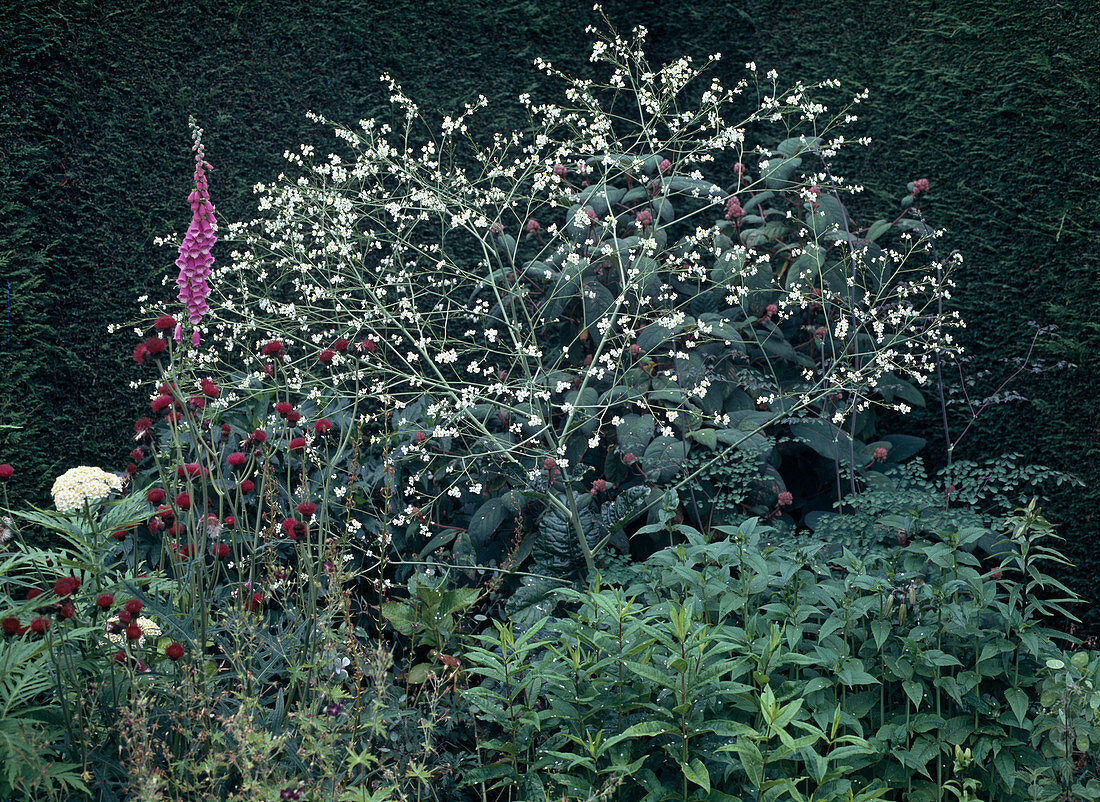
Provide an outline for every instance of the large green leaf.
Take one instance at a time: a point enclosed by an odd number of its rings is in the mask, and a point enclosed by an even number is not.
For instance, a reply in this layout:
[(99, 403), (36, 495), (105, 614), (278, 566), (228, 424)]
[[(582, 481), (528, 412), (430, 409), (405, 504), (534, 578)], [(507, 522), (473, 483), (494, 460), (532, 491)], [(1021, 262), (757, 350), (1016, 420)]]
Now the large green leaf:
[(859, 453), (864, 446), (860, 443), (855, 443), (848, 434), (828, 421), (818, 419), (798, 422), (790, 425), (792, 434), (826, 459), (839, 461), (844, 466), (850, 465), (852, 452)]
[(472, 515), (468, 527), (468, 532), (471, 542), (478, 547), (487, 543), (504, 520), (506, 513), (502, 496), (486, 500)]
[(650, 488), (643, 486), (634, 486), (623, 491), (612, 501), (601, 508), (600, 512), (601, 520), (607, 534), (612, 535), (622, 530), (633, 520), (646, 509), (648, 499), (650, 495)]
[[(575, 523), (555, 507), (548, 505), (539, 519), (536, 538), (532, 550), (534, 564), (533, 572), (556, 577), (565, 577), (574, 574), (584, 563), (583, 553), (580, 547)], [(578, 494), (575, 501), (581, 527), (590, 548), (599, 541), (599, 531), (593, 519), (587, 494)]]
[(688, 450), (687, 444), (680, 440), (667, 436), (661, 436), (653, 440), (646, 449), (641, 459), (641, 465), (647, 479), (658, 484), (665, 484), (673, 480), (679, 472), (687, 456)]
[(632, 453), (636, 455), (641, 455), (652, 440), (655, 432), (655, 420), (653, 415), (641, 415), (632, 414), (624, 417), (623, 422), (618, 425), (616, 429), (617, 443), (622, 454)]

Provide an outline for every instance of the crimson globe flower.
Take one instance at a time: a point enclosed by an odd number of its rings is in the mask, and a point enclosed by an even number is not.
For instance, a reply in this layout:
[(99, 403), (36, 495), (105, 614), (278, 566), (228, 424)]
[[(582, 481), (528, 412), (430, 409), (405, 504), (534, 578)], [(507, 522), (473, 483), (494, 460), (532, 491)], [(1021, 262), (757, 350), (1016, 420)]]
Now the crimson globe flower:
[(60, 597), (66, 597), (73, 593), (80, 587), (81, 583), (80, 579), (74, 576), (58, 578), (54, 585), (54, 593)]
[(177, 322), (175, 318), (171, 315), (165, 314), (157, 317), (153, 325), (154, 329), (158, 331), (168, 331), (174, 329)]
[(125, 631), (127, 639), (133, 641), (139, 640), (143, 636), (143, 631), (137, 623), (130, 623), (127, 627)]
[(345, 338), (338, 338), (333, 344), (332, 349), (338, 352), (342, 353), (346, 352), (350, 344), (349, 340)]
[(57, 612), (59, 620), (70, 620), (74, 618), (76, 614), (76, 607), (70, 602), (66, 602), (61, 604)]
[(50, 623), (48, 619), (40, 616), (33, 618), (30, 624), (30, 630), (35, 633), (42, 634), (48, 630)]
[(284, 418), (292, 411), (293, 407), (289, 402), (282, 401), (275, 404), (274, 409), (278, 413)]
[(281, 356), (284, 350), (284, 346), (282, 342), (277, 340), (272, 340), (261, 347), (261, 354), (265, 356)]
[(157, 505), (164, 501), (166, 494), (164, 490), (159, 488), (152, 488), (147, 491), (146, 496), (148, 502), (152, 504)]
[(0, 623), (0, 628), (6, 636), (13, 636), (17, 634), (22, 627), (18, 618), (14, 616), (6, 616)]
[(315, 432), (320, 435), (324, 435), (334, 430), (334, 426), (330, 420), (326, 418), (321, 418), (312, 425)]
[(114, 602), (114, 594), (107, 592), (105, 592), (98, 595), (95, 600), (96, 606), (105, 610), (110, 608)]
[(14, 469), (12, 465), (5, 463), (0, 464), (0, 480), (9, 480), (14, 474)]
[(124, 606), (124, 609), (132, 615), (136, 615), (140, 613), (144, 606), (141, 600), (134, 598), (127, 601)]
[(306, 501), (297, 505), (296, 509), (303, 518), (308, 518), (314, 514), (317, 508), (315, 503)]
[(242, 493), (251, 493), (255, 488), (254, 482), (247, 479), (240, 482), (239, 487)]
[(229, 544), (223, 542), (216, 544), (212, 547), (212, 556), (223, 559), (229, 556), (231, 551)]
[(230, 466), (238, 467), (244, 464), (247, 460), (246, 454), (239, 452), (232, 452), (227, 457), (227, 461)]
[(165, 649), (165, 654), (170, 660), (177, 661), (183, 657), (185, 651), (183, 646), (177, 642), (171, 642)]
[(291, 439), (288, 446), (291, 451), (298, 452), (304, 449), (306, 442), (303, 437), (296, 437)]
[(191, 506), (191, 498), (189, 494), (185, 492), (181, 492), (176, 496), (175, 501), (178, 507), (182, 510), (189, 510)]
[(318, 353), (318, 361), (326, 365), (330, 365), (332, 362), (335, 355), (335, 351), (326, 347)]

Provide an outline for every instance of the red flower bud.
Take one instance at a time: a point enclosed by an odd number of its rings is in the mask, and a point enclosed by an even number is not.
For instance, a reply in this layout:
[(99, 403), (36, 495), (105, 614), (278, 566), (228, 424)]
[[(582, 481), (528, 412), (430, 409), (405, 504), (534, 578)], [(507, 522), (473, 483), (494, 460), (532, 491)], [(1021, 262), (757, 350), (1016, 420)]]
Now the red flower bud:
[(124, 606), (124, 609), (132, 615), (136, 615), (140, 613), (144, 606), (141, 600), (134, 598), (127, 601)]
[(113, 605), (114, 599), (114, 594), (106, 592), (105, 593), (101, 593), (96, 597), (95, 602), (96, 606), (102, 609), (108, 609)]
[(177, 661), (183, 657), (185, 651), (183, 646), (177, 642), (171, 642), (165, 649), (165, 654), (170, 660)]
[(239, 452), (232, 452), (227, 457), (227, 461), (230, 466), (238, 467), (244, 464), (247, 460), (246, 454)]
[(326, 365), (331, 364), (335, 355), (335, 351), (326, 347), (320, 351), (318, 355), (318, 361)]
[(136, 623), (132, 623), (128, 625), (125, 631), (126, 636), (129, 640), (134, 641), (139, 640), (143, 634), (141, 627)]

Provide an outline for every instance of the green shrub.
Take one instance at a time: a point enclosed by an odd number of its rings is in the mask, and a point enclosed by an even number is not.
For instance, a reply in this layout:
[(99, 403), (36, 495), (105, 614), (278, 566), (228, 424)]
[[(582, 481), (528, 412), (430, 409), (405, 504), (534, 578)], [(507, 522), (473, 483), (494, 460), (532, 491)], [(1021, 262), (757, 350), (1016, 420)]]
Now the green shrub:
[[(1045, 572), (1059, 557), (1049, 544), (1050, 529), (1033, 504), (1009, 521), (1005, 534), (1013, 550), (994, 566), (983, 566), (971, 551), (985, 529), (944, 529), (915, 539), (891, 554), (859, 559), (849, 552), (826, 559), (826, 540), (807, 541), (798, 547), (771, 541), (777, 532), (755, 520), (711, 531), (712, 540), (684, 524), (675, 527), (688, 542), (662, 550), (643, 564), (614, 571), (614, 584), (557, 593), (565, 617), (546, 619), (525, 630), (499, 623), (466, 653), (482, 683), (466, 697), (493, 732), (481, 745), (499, 758), (466, 779), (492, 782), (517, 799), (581, 798), (612, 780), (621, 783), (617, 800), (876, 799), (939, 800), (968, 788), (990, 799), (1053, 799), (1062, 788), (1087, 798), (1085, 780), (1073, 777), (1073, 756), (1087, 751), (1096, 733), (1095, 657), (1083, 652), (1067, 657), (1056, 642), (1062, 635), (1045, 625), (1050, 614), (1065, 611), (1064, 589)], [(1050, 675), (1069, 666), (1071, 673), (1056, 680)]]

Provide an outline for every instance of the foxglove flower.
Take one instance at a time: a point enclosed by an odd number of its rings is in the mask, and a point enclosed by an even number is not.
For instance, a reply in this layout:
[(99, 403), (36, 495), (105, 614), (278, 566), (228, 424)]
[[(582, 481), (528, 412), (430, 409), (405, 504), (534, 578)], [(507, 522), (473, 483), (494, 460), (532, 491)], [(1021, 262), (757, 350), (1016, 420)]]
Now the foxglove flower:
[[(207, 282), (213, 262), (211, 249), (217, 239), (214, 232), (217, 228), (213, 205), (211, 204), (204, 169), (211, 166), (204, 161), (204, 147), (201, 143), (201, 129), (193, 128), (195, 159), (194, 181), (195, 188), (188, 197), (192, 211), (192, 220), (180, 248), (176, 264), (180, 270), (176, 283), (180, 288), (178, 300), (187, 307), (189, 323), (195, 328), (209, 310), (206, 300), (210, 290)], [(175, 331), (175, 341), (180, 342), (182, 338), (182, 324), (177, 324)], [(192, 345), (196, 347), (199, 343), (198, 329), (194, 328), (192, 335)]]

